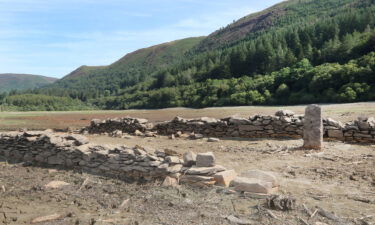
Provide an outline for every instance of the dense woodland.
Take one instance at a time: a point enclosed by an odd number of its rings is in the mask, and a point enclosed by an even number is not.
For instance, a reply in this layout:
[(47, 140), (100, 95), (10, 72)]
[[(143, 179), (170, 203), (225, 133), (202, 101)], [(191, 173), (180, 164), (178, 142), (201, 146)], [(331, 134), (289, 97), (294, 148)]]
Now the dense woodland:
[(165, 56), (169, 63), (150, 68), (138, 63), (126, 67), (116, 66), (96, 70), (85, 75), (63, 79), (45, 88), (31, 90), (24, 93), (13, 93), (0, 99), (9, 107), (14, 106), (22, 107), (26, 110), (53, 110), (58, 107), (48, 108), (45, 104), (50, 98), (62, 103), (65, 108), (73, 107), (77, 108), (94, 107), (105, 109), (160, 108), (181, 106), (190, 107), (284, 104), (319, 103), (375, 101), (375, 0), (293, 0), (278, 5), (264, 12), (277, 14), (268, 25), (250, 33), (238, 40), (230, 40), (218, 46), (208, 44), (221, 38), (221, 34), (231, 31), (236, 23), (246, 23), (252, 16), (245, 17), (234, 24), (220, 30), (205, 39), (186, 45), (180, 56), (175, 51), (172, 60), (164, 53), (163, 57), (158, 59), (158, 65)]

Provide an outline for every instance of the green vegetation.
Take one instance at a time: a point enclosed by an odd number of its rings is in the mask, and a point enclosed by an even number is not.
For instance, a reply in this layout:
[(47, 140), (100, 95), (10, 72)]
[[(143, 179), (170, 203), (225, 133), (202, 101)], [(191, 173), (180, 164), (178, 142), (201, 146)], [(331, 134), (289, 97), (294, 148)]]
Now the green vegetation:
[(258, 13), (245, 17), (230, 25), (217, 31), (205, 38), (187, 39), (139, 50), (126, 56), (117, 62), (107, 67), (82, 67), (60, 81), (47, 87), (30, 91), (28, 93), (65, 97), (77, 99), (102, 109), (159, 108), (179, 106), (193, 107), (248, 105), (289, 104), (328, 102), (347, 102), (375, 100), (375, 15), (375, 0), (290, 0)]
[(375, 52), (372, 52), (356, 60), (352, 60), (345, 64), (333, 63), (328, 63), (314, 67), (307, 58), (303, 60), (291, 67), (287, 67), (275, 72), (264, 75), (257, 75), (252, 77), (244, 76), (239, 78), (221, 79), (209, 79), (205, 81), (177, 87), (168, 87), (147, 91), (135, 91), (121, 96), (102, 98), (92, 102), (102, 108), (124, 109), (133, 108), (191, 107), (229, 106), (234, 105), (257, 105), (296, 104), (320, 102), (325, 103), (344, 102), (369, 101), (375, 99)]
[(28, 94), (24, 94), (20, 95), (14, 95), (10, 96), (2, 95), (0, 97), (2, 103), (0, 107), (1, 111), (65, 111), (82, 110), (87, 110), (95, 108), (91, 107), (77, 99), (73, 99), (65, 97), (60, 97), (40, 95)]
[(42, 87), (52, 83), (56, 81), (58, 79), (53, 78), (35, 75), (21, 74), (0, 74), (0, 93), (4, 92), (8, 92), (14, 90), (24, 90)]

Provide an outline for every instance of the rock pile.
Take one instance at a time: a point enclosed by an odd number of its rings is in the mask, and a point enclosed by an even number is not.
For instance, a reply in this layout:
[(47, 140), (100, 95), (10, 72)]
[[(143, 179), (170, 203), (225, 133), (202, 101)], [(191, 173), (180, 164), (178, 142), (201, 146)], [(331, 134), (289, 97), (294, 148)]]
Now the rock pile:
[(127, 133), (136, 134), (143, 133), (153, 128), (153, 124), (149, 123), (147, 119), (142, 119), (136, 118), (127, 117), (123, 118), (117, 118), (104, 120), (104, 121), (96, 119), (92, 120), (90, 126), (82, 129), (80, 133), (98, 134), (102, 134), (106, 133), (116, 137), (122, 137), (123, 133)]

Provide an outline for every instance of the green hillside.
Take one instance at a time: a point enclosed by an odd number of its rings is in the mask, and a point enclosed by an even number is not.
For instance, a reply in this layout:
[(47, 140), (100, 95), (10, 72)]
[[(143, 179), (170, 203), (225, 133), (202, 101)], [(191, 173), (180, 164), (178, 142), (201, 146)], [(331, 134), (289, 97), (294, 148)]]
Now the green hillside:
[(24, 74), (0, 74), (0, 93), (12, 91), (10, 90), (23, 90), (37, 88), (50, 84), (56, 81), (58, 79), (43, 76)]
[(111, 95), (116, 95), (120, 89), (126, 88), (147, 80), (154, 72), (167, 67), (182, 60), (183, 56), (193, 47), (201, 41), (204, 37), (190, 38), (162, 44), (138, 50), (127, 55), (109, 66), (95, 67), (82, 66), (54, 84), (45, 89), (41, 89), (39, 93), (64, 96), (77, 97), (83, 100)]
[(182, 106), (191, 107), (272, 104), (292, 104), (307, 103), (368, 101), (375, 100), (375, 66), (375, 0), (289, 0), (257, 13), (249, 15), (213, 33), (205, 38), (186, 39), (137, 51), (126, 56), (112, 65), (98, 69), (86, 68), (78, 76), (70, 75), (50, 86), (33, 92), (34, 93), (78, 98), (104, 109), (153, 108), (176, 107)]

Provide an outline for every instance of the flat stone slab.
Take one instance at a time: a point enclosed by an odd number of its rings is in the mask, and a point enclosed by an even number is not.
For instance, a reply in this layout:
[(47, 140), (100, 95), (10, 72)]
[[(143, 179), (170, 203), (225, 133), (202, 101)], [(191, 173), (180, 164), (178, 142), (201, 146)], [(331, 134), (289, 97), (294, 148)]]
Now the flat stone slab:
[(204, 186), (211, 186), (215, 184), (215, 182), (214, 177), (210, 176), (189, 175), (185, 175), (180, 178), (180, 182), (183, 183), (191, 184), (191, 185), (203, 187)]
[(240, 177), (236, 177), (230, 184), (236, 191), (247, 192), (255, 193), (268, 194), (272, 193), (273, 189), (272, 187), (272, 183), (263, 181), (256, 179), (252, 178)]
[(220, 165), (215, 165), (217, 166), (209, 167), (195, 167), (195, 166), (191, 168), (186, 171), (186, 174), (191, 175), (213, 175), (219, 172), (225, 171), (226, 169), (226, 168)]
[(199, 153), (196, 158), (196, 166), (199, 167), (212, 167), (216, 165), (216, 159), (213, 153), (212, 152), (209, 152), (205, 153)]
[(273, 172), (258, 170), (249, 170), (240, 174), (240, 177), (242, 177), (256, 179), (262, 181), (271, 183), (272, 185), (272, 187), (278, 187), (279, 185), (279, 183), (277, 177)]

